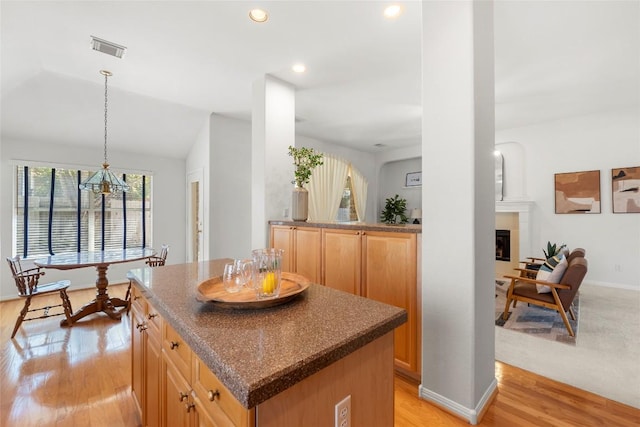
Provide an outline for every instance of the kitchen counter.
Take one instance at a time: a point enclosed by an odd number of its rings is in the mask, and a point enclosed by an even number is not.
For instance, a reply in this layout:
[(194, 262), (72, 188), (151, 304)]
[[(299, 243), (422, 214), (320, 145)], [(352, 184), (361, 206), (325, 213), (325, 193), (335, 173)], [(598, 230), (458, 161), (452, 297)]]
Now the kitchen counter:
[(277, 220), (270, 220), (269, 225), (278, 225), (300, 227), (327, 228), (338, 229), (376, 231), (406, 233), (421, 233), (422, 229), (421, 224), (397, 224), (393, 225), (381, 223), (341, 222), (330, 222), (318, 223), (303, 221)]
[(407, 321), (407, 313), (403, 309), (345, 293), (321, 285), (313, 284), (295, 300), (280, 306), (257, 310), (232, 310), (197, 301), (195, 296), (198, 284), (211, 277), (220, 276), (226, 259), (168, 266), (158, 268), (143, 268), (131, 270), (133, 281), (146, 298), (246, 409), (252, 408), (381, 337)]

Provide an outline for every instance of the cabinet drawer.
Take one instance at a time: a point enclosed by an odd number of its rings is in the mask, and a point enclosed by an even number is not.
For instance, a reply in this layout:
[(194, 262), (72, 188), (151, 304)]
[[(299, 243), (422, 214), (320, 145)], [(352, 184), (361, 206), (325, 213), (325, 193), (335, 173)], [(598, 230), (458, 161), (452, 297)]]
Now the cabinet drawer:
[(162, 328), (162, 318), (152, 305), (148, 304), (148, 310), (145, 317), (145, 320), (148, 326), (147, 333), (152, 336), (155, 340), (160, 341), (161, 334)]
[(210, 416), (215, 421), (220, 425), (249, 426), (249, 416), (252, 411), (249, 411), (240, 404), (231, 393), (218, 379), (197, 356), (193, 355), (193, 375), (192, 386), (195, 394), (200, 402), (202, 407)]
[(133, 309), (137, 309), (139, 313), (146, 314), (147, 310), (147, 301), (143, 296), (141, 291), (133, 284), (131, 287), (131, 304)]
[(183, 340), (180, 336), (167, 322), (163, 322), (163, 350), (174, 364), (178, 370), (189, 383), (191, 380), (191, 368), (192, 352), (188, 345)]

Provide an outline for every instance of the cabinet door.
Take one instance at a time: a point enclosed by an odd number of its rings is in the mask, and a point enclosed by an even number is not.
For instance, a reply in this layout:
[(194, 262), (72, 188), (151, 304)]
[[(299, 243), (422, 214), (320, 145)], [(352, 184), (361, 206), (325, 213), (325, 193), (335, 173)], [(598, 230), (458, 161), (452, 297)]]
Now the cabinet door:
[(294, 229), (295, 265), (295, 272), (304, 276), (314, 283), (321, 283), (321, 278), (320, 268), (321, 266), (321, 230), (317, 228), (297, 227)]
[(144, 317), (143, 313), (139, 312), (138, 307), (133, 305), (131, 312), (132, 362), (131, 372), (132, 374), (132, 394), (135, 404), (142, 419), (143, 425), (145, 421), (143, 407), (144, 409), (144, 344), (145, 338), (144, 331), (140, 329), (145, 327)]
[(397, 366), (414, 372), (418, 370), (417, 351), (417, 293), (416, 270), (417, 266), (416, 253), (416, 235), (411, 233), (375, 232), (365, 231), (363, 239), (363, 296), (405, 309), (408, 315), (408, 322), (395, 329), (395, 341), (394, 352)]
[(294, 228), (289, 226), (279, 226), (273, 225), (271, 228), (270, 244), (272, 248), (281, 249), (284, 251), (282, 262), (282, 271), (289, 272), (295, 272), (294, 270), (295, 266), (293, 262), (294, 256), (294, 245), (293, 236)]
[(329, 287), (356, 295), (361, 295), (361, 231), (353, 230), (322, 229), (322, 253), (324, 277), (323, 284)]
[(163, 354), (162, 361), (163, 378), (162, 399), (162, 406), (163, 410), (162, 425), (165, 427), (190, 427), (191, 411), (190, 389), (189, 385), (167, 356)]
[(148, 427), (160, 427), (160, 422), (161, 372), (161, 363), (162, 359), (161, 352), (161, 344), (158, 335), (147, 334), (146, 340), (145, 392), (145, 410), (146, 420), (144, 425)]
[(211, 413), (206, 410), (202, 401), (197, 396), (193, 396), (194, 410), (194, 427), (232, 427), (234, 426), (233, 422), (222, 413)]

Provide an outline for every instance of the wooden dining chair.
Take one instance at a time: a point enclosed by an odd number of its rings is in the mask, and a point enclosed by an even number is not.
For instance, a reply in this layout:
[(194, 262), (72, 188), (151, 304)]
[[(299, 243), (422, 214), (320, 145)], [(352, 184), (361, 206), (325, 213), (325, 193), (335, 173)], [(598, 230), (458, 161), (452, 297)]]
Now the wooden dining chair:
[[(160, 253), (156, 256), (152, 256), (148, 258), (145, 262), (149, 267), (153, 267), (164, 266), (166, 261), (167, 256), (169, 251), (169, 245), (163, 244), (161, 248)], [(129, 283), (125, 296), (125, 300), (127, 303), (126, 311), (127, 315), (130, 311), (131, 303), (131, 294), (132, 278), (127, 273), (127, 276)]]
[(165, 264), (169, 249), (168, 245), (164, 244), (161, 248), (159, 255), (155, 256), (149, 257), (145, 263), (151, 267), (162, 266), (166, 265)]
[[(25, 303), (16, 321), (11, 337), (14, 338), (23, 321), (27, 321), (62, 315), (66, 316), (68, 324), (71, 325), (71, 321), (72, 307), (66, 291), (70, 284), (70, 280), (64, 280), (43, 284), (39, 283), (39, 278), (45, 274), (39, 267), (23, 269), (21, 263), (20, 256), (6, 258), (18, 290), (19, 297), (24, 298)], [(33, 298), (44, 295), (55, 293), (58, 292), (62, 300), (62, 304), (42, 306), (42, 307), (29, 309)], [(29, 313), (43, 311), (43, 315), (36, 317), (27, 317)], [(63, 311), (58, 313), (50, 313), (51, 308), (61, 307)]]

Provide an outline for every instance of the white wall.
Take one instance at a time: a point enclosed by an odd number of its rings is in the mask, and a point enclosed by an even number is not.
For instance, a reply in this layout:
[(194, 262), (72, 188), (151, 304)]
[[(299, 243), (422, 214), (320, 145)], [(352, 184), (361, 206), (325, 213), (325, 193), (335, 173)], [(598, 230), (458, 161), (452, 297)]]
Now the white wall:
[[(168, 264), (181, 263), (185, 261), (185, 164), (183, 160), (162, 158), (151, 155), (142, 155), (109, 150), (109, 161), (113, 170), (117, 172), (138, 172), (149, 173), (153, 176), (152, 197), (152, 206), (153, 218), (151, 243), (155, 248), (164, 243), (171, 245), (170, 255), (167, 260)], [(91, 170), (99, 168), (103, 159), (101, 149), (84, 149), (56, 144), (6, 140), (2, 139), (1, 176), (2, 198), (0, 202), (0, 210), (5, 221), (0, 224), (3, 238), (0, 244), (0, 249), (3, 260), (0, 271), (0, 299), (16, 298), (16, 289), (4, 258), (15, 255), (12, 251), (12, 222), (8, 220), (12, 215), (14, 184), (12, 160), (25, 160), (47, 164), (55, 163), (61, 166), (68, 166)], [(95, 285), (96, 273), (93, 267), (75, 270), (59, 271), (50, 269), (46, 271), (46, 281), (54, 281), (66, 278), (71, 280), (73, 289), (91, 287)], [(111, 283), (121, 283), (125, 281), (126, 272), (130, 269), (144, 266), (143, 261), (114, 265), (109, 268), (108, 277)]]
[(422, 208), (422, 192), (420, 186), (410, 187), (405, 186), (407, 173), (416, 172), (421, 172), (422, 168), (422, 157), (411, 159), (401, 160), (385, 163), (381, 168), (379, 173), (378, 206), (378, 212), (382, 212), (384, 208), (386, 199), (394, 197), (397, 193), (402, 198), (407, 199), (407, 207), (406, 214), (409, 218), (413, 208)]
[(211, 117), (210, 129), (211, 133), (210, 164), (211, 175), (209, 196), (211, 201), (209, 205), (211, 210), (210, 219), (211, 259), (230, 257), (231, 258), (249, 258), (251, 249), (251, 134), (252, 130), (249, 122), (225, 117), (214, 114)]
[[(616, 286), (640, 290), (640, 214), (612, 214), (611, 168), (640, 166), (640, 109), (634, 108), (624, 110), (571, 118), (496, 132), (496, 142), (516, 141), (522, 148), (524, 172), (522, 179), (526, 185), (525, 196), (534, 202), (531, 218), (532, 226), (532, 247), (540, 249), (539, 255), (548, 241), (566, 243), (570, 248), (581, 247), (586, 249), (589, 268), (585, 281), (595, 284)], [(554, 187), (554, 173), (599, 170), (601, 175), (601, 214), (555, 214)], [(516, 153), (505, 150), (505, 168), (521, 163)], [(507, 186), (510, 178), (508, 174), (505, 179)]]
[(322, 141), (301, 135), (296, 135), (296, 147), (305, 147), (312, 148), (317, 151), (338, 156), (348, 161), (365, 176), (368, 182), (367, 200), (365, 218), (366, 223), (376, 222), (376, 212), (375, 205), (377, 189), (377, 175), (375, 165), (375, 157), (373, 154)]
[[(375, 154), (375, 168), (377, 181), (381, 187), (380, 175), (384, 165), (393, 162), (414, 159), (422, 157), (422, 148), (421, 143), (417, 145), (409, 146), (396, 149), (388, 150)], [(380, 213), (385, 201), (384, 196), (378, 188), (375, 193), (375, 198), (374, 205), (376, 210), (375, 217), (375, 222), (379, 222)], [(417, 169), (422, 171), (422, 166)], [(395, 195), (398, 190), (391, 195)], [(417, 191), (422, 192), (419, 188)], [(399, 185), (401, 186), (404, 184), (400, 183)], [(422, 200), (421, 195), (419, 200)], [(401, 187), (398, 188), (399, 191)]]

